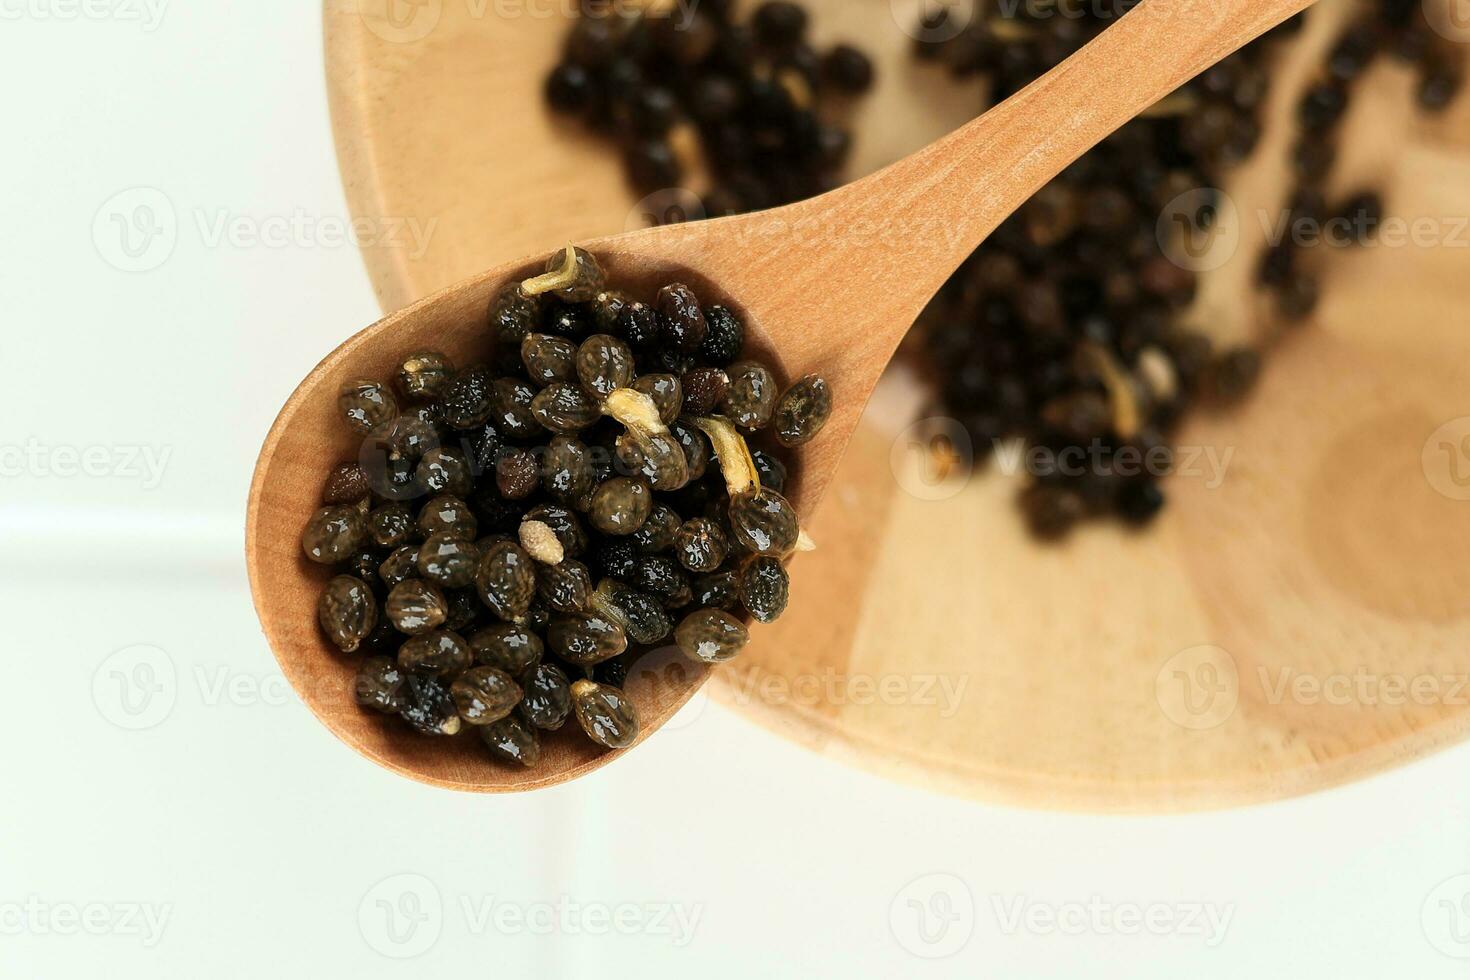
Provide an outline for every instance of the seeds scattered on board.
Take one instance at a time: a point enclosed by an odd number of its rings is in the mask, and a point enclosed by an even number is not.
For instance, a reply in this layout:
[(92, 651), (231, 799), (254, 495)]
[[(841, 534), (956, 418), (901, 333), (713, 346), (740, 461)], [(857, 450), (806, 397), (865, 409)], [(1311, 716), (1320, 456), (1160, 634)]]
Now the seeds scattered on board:
[[(777, 455), (817, 437), (833, 410), (826, 381), (808, 375), (781, 392), (770, 368), (743, 356), (745, 326), (728, 306), (705, 305), (690, 286), (671, 282), (646, 304), (611, 287), (593, 255), (570, 247), (553, 255), (543, 274), (499, 291), (490, 307), (484, 363), (460, 364), (428, 349), (407, 355), (389, 383), (356, 379), (341, 388), (337, 408), (344, 425), (364, 442), (358, 460), (331, 465), (320, 502), (301, 536), (306, 558), (333, 571), (317, 603), (320, 630), (337, 651), (362, 657), (351, 695), (364, 710), (397, 718), (419, 735), (478, 737), (490, 757), (512, 766), (537, 766), (546, 740), (571, 731), (608, 750), (628, 747), (640, 736), (638, 712), (622, 688), (649, 651), (672, 646), (699, 663), (718, 664), (737, 656), (749, 641), (747, 621), (773, 622), (788, 605), (787, 557), (809, 546), (784, 490), (787, 465)], [(845, 54), (830, 69), (852, 86), (862, 68)]]

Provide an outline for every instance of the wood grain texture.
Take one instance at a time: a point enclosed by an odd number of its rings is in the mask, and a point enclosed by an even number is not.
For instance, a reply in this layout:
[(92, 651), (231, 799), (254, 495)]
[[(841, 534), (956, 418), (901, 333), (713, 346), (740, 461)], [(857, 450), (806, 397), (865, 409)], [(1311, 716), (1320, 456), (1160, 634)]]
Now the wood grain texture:
[[(758, 631), (748, 656), (715, 672), (714, 696), (814, 748), (899, 778), (957, 793), (1030, 805), (1125, 810), (1218, 806), (1308, 791), (1414, 757), (1464, 737), (1466, 692), (1453, 688), (1470, 667), (1466, 504), (1438, 492), (1422, 451), (1437, 426), (1469, 414), (1463, 251), (1441, 246), (1322, 255), (1326, 298), (1317, 318), (1278, 346), (1259, 394), (1239, 414), (1194, 419), (1180, 441), (1233, 456), (1221, 482), (1178, 474), (1167, 483), (1174, 505), (1148, 535), (1091, 527), (1061, 548), (1037, 548), (1024, 538), (1013, 511), (1014, 480), (990, 469), (934, 488), (904, 431), (923, 406), (915, 383), (895, 371), (880, 388), (809, 530), (824, 547), (796, 560), (794, 609), (780, 625)], [(638, 212), (600, 146), (549, 119), (538, 104), (539, 75), (554, 59), (561, 26), (536, 19), (479, 18), (448, 2), (430, 33), (410, 43), (386, 42), (348, 2), (327, 3), (328, 74), (345, 183), (356, 214), (438, 220), (428, 250), (368, 249), (367, 261), (384, 308), (393, 308), (501, 261), (638, 224)], [(1386, 186), (1392, 213), (1446, 218), (1470, 213), (1465, 101), (1436, 121), (1413, 115), (1405, 71), (1376, 68), (1353, 108), (1335, 192), (1368, 182)], [(1273, 330), (1245, 289), (1264, 236), (1255, 213), (1278, 206), (1291, 103), (1347, 7), (1323, 3), (1278, 73), (1264, 145), (1228, 188), (1244, 218), (1239, 254), (1205, 278), (1193, 316), (1221, 339), (1255, 337)], [(879, 54), (883, 84), (859, 113), (858, 167), (872, 171), (953, 127), (968, 109), (958, 90), (906, 61), (907, 40), (881, 3), (834, 3), (814, 3), (819, 37), (855, 39)], [(1437, 695), (1309, 695), (1311, 681), (1354, 687), (1358, 677), (1392, 688), (1396, 678), (1426, 679)], [(1224, 700), (1196, 716), (1173, 685), (1225, 677)]]

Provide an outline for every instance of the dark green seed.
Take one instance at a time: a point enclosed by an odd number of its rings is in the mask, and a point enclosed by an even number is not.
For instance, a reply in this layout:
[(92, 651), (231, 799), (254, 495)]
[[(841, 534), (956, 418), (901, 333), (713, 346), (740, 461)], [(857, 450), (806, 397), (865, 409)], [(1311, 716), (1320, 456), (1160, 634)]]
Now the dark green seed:
[(455, 376), (440, 393), (438, 402), (442, 419), (447, 425), (460, 430), (474, 429), (485, 424), (494, 409), (492, 395), (494, 378), (487, 367), (476, 365), (467, 368)]
[(358, 380), (345, 383), (340, 391), (338, 402), (339, 410), (352, 430), (364, 434), (396, 417), (398, 413), (397, 401), (385, 385), (369, 380)]
[(731, 570), (698, 577), (693, 583), (694, 604), (701, 607), (733, 610), (739, 601), (739, 586), (737, 574)]
[(460, 589), (471, 585), (474, 581), (480, 558), (479, 550), (474, 543), (462, 540), (453, 535), (441, 533), (432, 536), (426, 540), (419, 550), (417, 558), (417, 569), (423, 578), (447, 589)]
[(664, 551), (672, 547), (681, 524), (678, 514), (665, 504), (660, 503), (654, 505), (648, 518), (640, 529), (631, 536), (632, 543), (642, 552), (650, 554)]
[(521, 706), (525, 720), (535, 728), (547, 731), (555, 731), (561, 728), (571, 713), (570, 683), (565, 673), (559, 668), (550, 664), (541, 664), (532, 671), (525, 681), (525, 695)]
[(424, 454), (415, 471), (415, 480), (425, 493), (431, 495), (447, 494), (459, 497), (466, 497), (473, 488), (473, 475), (468, 461), (462, 452), (450, 449), (433, 449)]
[(804, 445), (820, 433), (830, 418), (833, 406), (832, 395), (826, 381), (818, 375), (807, 375), (792, 385), (778, 401), (775, 409), (774, 426), (776, 437), (783, 446), (792, 447)]
[(410, 402), (427, 402), (437, 400), (448, 387), (454, 375), (454, 369), (448, 358), (440, 352), (419, 352), (406, 358), (399, 367), (396, 380), (400, 391)]
[(547, 642), (552, 652), (573, 665), (587, 667), (619, 655), (627, 649), (627, 636), (620, 626), (600, 614), (574, 616), (564, 615), (553, 616), (547, 629)]
[(386, 616), (400, 632), (410, 635), (421, 635), (436, 629), (445, 622), (448, 612), (448, 604), (442, 592), (437, 586), (419, 579), (410, 579), (400, 583), (392, 588), (385, 605)]
[(593, 741), (610, 749), (626, 748), (638, 740), (639, 726), (636, 710), (620, 691), (585, 679), (572, 684), (571, 692), (573, 707), (580, 726)]
[(555, 433), (568, 434), (579, 432), (597, 422), (601, 416), (601, 410), (595, 400), (578, 385), (559, 382), (549, 386), (534, 397), (531, 408), (536, 421), (544, 428)]
[(591, 576), (586, 566), (577, 560), (567, 558), (555, 566), (539, 564), (537, 568), (538, 594), (549, 608), (560, 613), (578, 613), (584, 609), (592, 587)]
[(729, 613), (716, 609), (703, 609), (690, 614), (680, 623), (675, 632), (676, 641), (683, 653), (693, 659), (709, 664), (723, 663), (735, 658), (748, 643), (749, 635), (745, 627)]
[(495, 723), (478, 729), (482, 740), (493, 756), (501, 761), (531, 769), (538, 764), (541, 752), (539, 735), (534, 730), (513, 714)]
[(415, 545), (405, 545), (393, 551), (379, 566), (378, 575), (382, 582), (390, 589), (416, 576), (418, 572), (417, 566), (419, 547)]
[(773, 490), (763, 487), (759, 490), (740, 494), (729, 501), (729, 523), (736, 541), (753, 553), (778, 556), (785, 556), (794, 550), (798, 541), (800, 530), (799, 520), (793, 507), (782, 495)]
[(509, 623), (501, 623), (479, 631), (470, 637), (469, 642), (476, 665), (499, 668), (514, 677), (522, 677), (541, 660), (544, 650), (541, 638), (535, 633), (523, 626)]
[(536, 590), (535, 562), (519, 545), (503, 540), (491, 546), (483, 555), (476, 577), (476, 585), (485, 604), (501, 619), (511, 622), (526, 613)]
[(466, 671), (454, 680), (450, 692), (461, 718), (471, 726), (487, 726), (507, 717), (521, 700), (523, 692), (510, 675), (495, 667), (477, 667)]
[(321, 627), (331, 641), (344, 652), (351, 653), (357, 651), (361, 643), (372, 631), (378, 620), (377, 603), (369, 586), (359, 578), (350, 576), (337, 576), (330, 581), (322, 593), (318, 605), (318, 616)]
[(539, 386), (544, 387), (557, 382), (574, 383), (578, 381), (577, 359), (578, 349), (576, 344), (564, 338), (545, 334), (532, 333), (526, 336), (520, 345), (521, 359), (532, 382)]
[(690, 571), (698, 573), (710, 573), (716, 571), (723, 562), (729, 551), (728, 539), (717, 523), (704, 518), (694, 518), (684, 523), (676, 533), (673, 545), (675, 554), (682, 565)]
[(436, 736), (449, 736), (457, 734), (461, 730), (463, 723), (446, 686), (430, 677), (408, 674), (405, 679), (404, 702), (400, 714), (414, 729), (422, 734)]
[(584, 341), (578, 349), (576, 356), (577, 375), (583, 388), (597, 398), (604, 399), (615, 389), (629, 386), (633, 381), (635, 372), (632, 352), (623, 342), (605, 334), (596, 334)]
[(764, 365), (749, 360), (731, 365), (727, 372), (731, 381), (722, 403), (723, 412), (738, 427), (751, 431), (762, 429), (770, 422), (775, 410), (777, 391), (774, 377)]
[(680, 380), (676, 375), (655, 373), (641, 375), (634, 380), (631, 385), (634, 389), (649, 396), (657, 408), (661, 419), (667, 425), (671, 425), (679, 416), (683, 408), (684, 397)]
[(469, 646), (461, 636), (447, 629), (438, 629), (411, 638), (400, 648), (397, 659), (398, 665), (405, 671), (446, 681), (454, 678), (467, 669), (473, 661)]
[(528, 296), (520, 289), (519, 282), (503, 288), (492, 303), (490, 311), (490, 326), (498, 345), (514, 350), (526, 335), (534, 330), (539, 323), (542, 311), (541, 298)]
[(314, 514), (303, 533), (302, 542), (303, 550), (312, 561), (324, 564), (335, 564), (347, 560), (362, 548), (367, 539), (366, 520), (359, 507), (342, 505), (323, 508)]
[(360, 464), (356, 463), (342, 463), (334, 468), (325, 485), (322, 496), (322, 503), (329, 506), (356, 503), (368, 497), (372, 491), (372, 486)]
[(590, 503), (591, 493), (597, 483), (588, 447), (574, 436), (559, 436), (554, 437), (546, 451), (542, 473), (542, 483), (550, 496), (559, 502), (571, 506), (578, 506)]
[(426, 503), (420, 512), (417, 523), (419, 531), (426, 539), (438, 534), (446, 534), (464, 541), (473, 541), (478, 535), (478, 522), (468, 504), (462, 498), (445, 494), (438, 496)]
[(789, 576), (778, 559), (768, 556), (757, 556), (749, 561), (739, 573), (739, 588), (741, 602), (754, 618), (763, 623), (773, 623), (780, 617), (787, 607), (789, 599)]
[(509, 439), (521, 441), (537, 437), (544, 431), (532, 407), (537, 391), (527, 383), (511, 378), (500, 378), (494, 384), (492, 399), (494, 406), (491, 421), (501, 435)]
[(638, 591), (610, 577), (600, 583), (591, 601), (592, 606), (618, 622), (633, 642), (646, 646), (658, 644), (668, 636), (673, 625), (661, 603), (656, 597)]
[(639, 529), (650, 515), (652, 507), (652, 495), (648, 483), (624, 477), (616, 477), (605, 482), (594, 492), (588, 514), (590, 520), (594, 527), (605, 534), (617, 536), (630, 535)]
[(385, 656), (372, 656), (363, 661), (353, 681), (353, 692), (356, 703), (363, 707), (386, 714), (398, 714), (406, 704), (405, 691), (406, 677), (393, 660)]

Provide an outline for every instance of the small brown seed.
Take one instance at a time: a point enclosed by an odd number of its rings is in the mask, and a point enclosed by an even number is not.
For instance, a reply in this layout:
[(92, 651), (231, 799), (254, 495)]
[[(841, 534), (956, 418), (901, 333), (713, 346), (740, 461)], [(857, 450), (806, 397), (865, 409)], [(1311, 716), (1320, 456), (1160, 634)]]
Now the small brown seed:
[(419, 579), (409, 579), (394, 586), (390, 592), (385, 606), (387, 618), (400, 632), (410, 635), (421, 635), (436, 629), (445, 622), (448, 612), (447, 600), (437, 586)]
[(331, 641), (345, 653), (356, 652), (362, 642), (376, 626), (378, 615), (377, 603), (368, 585), (360, 579), (352, 576), (337, 576), (330, 581), (322, 593), (318, 605), (318, 619), (323, 630)]
[(745, 627), (729, 613), (716, 609), (703, 609), (689, 615), (680, 623), (675, 632), (676, 640), (681, 650), (690, 658), (709, 664), (724, 663), (736, 657), (748, 643), (749, 635)]
[(461, 718), (468, 724), (475, 726), (488, 726), (508, 716), (523, 696), (522, 689), (509, 674), (495, 667), (477, 667), (466, 671), (454, 680), (450, 690)]
[(586, 734), (595, 742), (611, 749), (625, 748), (636, 742), (639, 732), (639, 723), (636, 710), (622, 693), (613, 688), (582, 679), (571, 686), (571, 696), (577, 719)]
[(424, 634), (412, 637), (399, 650), (397, 661), (399, 666), (406, 671), (447, 681), (457, 676), (468, 668), (473, 661), (468, 643), (458, 634), (446, 629), (436, 629)]

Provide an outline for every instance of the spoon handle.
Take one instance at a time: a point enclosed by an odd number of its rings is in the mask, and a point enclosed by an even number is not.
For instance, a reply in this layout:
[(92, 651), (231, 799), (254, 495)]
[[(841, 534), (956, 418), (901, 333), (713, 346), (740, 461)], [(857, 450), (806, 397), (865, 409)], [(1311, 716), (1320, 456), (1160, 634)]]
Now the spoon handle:
[(1051, 72), (964, 127), (879, 172), (822, 196), (771, 211), (672, 228), (650, 229), (644, 250), (704, 268), (733, 295), (762, 297), (762, 308), (779, 313), (763, 318), (763, 326), (786, 357), (798, 363), (872, 362), (874, 381), (921, 310), (955, 270), (1000, 223), (1063, 169), (1115, 130), (1208, 67), (1310, 5), (1315, 0), (1145, 0)]

